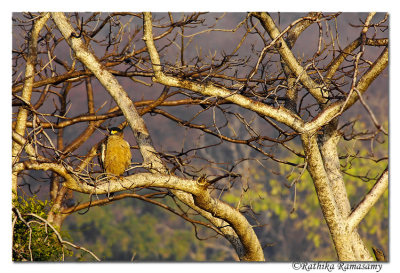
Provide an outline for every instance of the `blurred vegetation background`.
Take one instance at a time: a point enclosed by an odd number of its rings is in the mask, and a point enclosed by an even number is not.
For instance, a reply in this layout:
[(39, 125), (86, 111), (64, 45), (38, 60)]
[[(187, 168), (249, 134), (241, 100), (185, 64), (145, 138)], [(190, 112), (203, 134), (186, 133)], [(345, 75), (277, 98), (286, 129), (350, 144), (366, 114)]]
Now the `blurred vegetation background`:
[[(100, 207), (93, 207), (84, 214), (75, 213), (67, 218), (62, 227), (70, 236), (72, 241), (93, 251), (100, 259), (108, 261), (188, 261), (234, 261), (236, 254), (225, 239), (218, 237), (211, 231), (205, 228), (196, 231), (192, 225), (178, 216), (157, 206), (136, 199), (125, 199)], [(255, 227), (256, 232), (264, 248), (266, 259), (273, 262), (306, 261), (337, 261), (336, 255), (327, 226), (323, 217), (311, 179), (306, 171), (300, 178), (300, 173), (289, 166), (268, 161), (262, 165), (257, 162), (248, 166), (249, 183), (247, 192), (242, 192), (241, 188), (232, 189), (221, 197), (226, 202), (234, 206), (240, 202), (240, 208)], [(360, 224), (360, 234), (370, 248), (374, 246), (383, 250), (388, 258), (389, 227), (388, 208), (388, 191)], [(386, 163), (360, 159), (349, 161), (344, 157), (340, 162), (346, 171), (345, 181), (352, 206), (358, 203), (362, 197), (373, 185), (375, 181), (364, 181), (355, 177), (367, 175), (377, 176)], [(342, 153), (354, 148), (359, 144), (361, 153), (370, 153), (368, 143), (341, 140)], [(373, 153), (381, 153), (388, 150), (388, 142), (386, 138), (382, 144), (376, 143)], [(75, 251), (75, 255), (68, 259), (92, 260), (90, 255)]]
[[(103, 261), (235, 261), (236, 253), (226, 240), (218, 236), (212, 231), (203, 227), (197, 228), (177, 215), (155, 205), (132, 198), (126, 198), (103, 206), (93, 207), (86, 211), (77, 212), (67, 217), (61, 229), (63, 238), (92, 251)], [(336, 255), (327, 226), (323, 217), (311, 179), (306, 171), (302, 175), (298, 169), (271, 161), (263, 162), (256, 160), (240, 166), (247, 169), (246, 176), (241, 179), (247, 181), (247, 190), (243, 191), (241, 186), (231, 189), (219, 198), (240, 209), (253, 225), (262, 245), (267, 260), (273, 262), (308, 261), (337, 261)], [(347, 190), (352, 206), (358, 203), (362, 197), (373, 185), (375, 180), (358, 179), (367, 175), (377, 178), (386, 162), (375, 162), (369, 159), (362, 159), (364, 155), (374, 153), (378, 158), (388, 150), (388, 139), (382, 139), (381, 143), (375, 143), (372, 150), (368, 142), (342, 140), (340, 146), (343, 153), (353, 150), (360, 150), (359, 158), (350, 160), (342, 157), (341, 164), (344, 170)], [(76, 249), (62, 249), (53, 233), (48, 234), (45, 226), (34, 226), (32, 235), (22, 222), (16, 221), (17, 231), (14, 235), (14, 241), (28, 255), (28, 237), (32, 236), (32, 243), (31, 247), (35, 260), (60, 261), (63, 254), (66, 261), (94, 261), (93, 257), (87, 253)], [(388, 246), (389, 242), (388, 190), (360, 224), (360, 234), (371, 251), (372, 246), (382, 249), (389, 260)], [(25, 194), (20, 196), (21, 200), (18, 210), (22, 213), (35, 213), (45, 219), (50, 206), (45, 196), (30, 196)], [(235, 151), (227, 151), (226, 153), (210, 154), (211, 157), (222, 157), (229, 153), (234, 160)], [(87, 195), (77, 194), (74, 201), (87, 200)], [(172, 200), (164, 198), (170, 207), (177, 207)], [(24, 260), (20, 256), (13, 260)]]
[[(215, 162), (226, 162), (228, 166), (244, 158), (252, 159), (236, 165), (235, 172), (244, 174), (241, 178), (241, 183), (235, 183), (234, 187), (218, 196), (222, 200), (239, 209), (252, 224), (263, 247), (266, 260), (272, 262), (311, 261), (336, 261), (337, 258), (328, 229), (322, 214), (311, 178), (307, 172), (263, 158), (246, 147), (223, 142), (217, 149), (210, 148), (201, 157), (211, 159)], [(93, 252), (103, 261), (233, 261), (237, 259), (236, 253), (226, 240), (218, 236), (210, 229), (193, 225), (175, 214), (157, 206), (132, 198), (127, 198), (109, 204), (74, 213), (66, 218), (60, 231), (64, 238)], [(365, 177), (377, 177), (386, 165), (386, 161), (377, 162), (362, 157), (379, 158), (388, 154), (388, 139), (382, 133), (378, 141), (347, 141), (341, 138), (339, 154), (349, 154), (353, 151), (358, 151), (357, 157), (341, 157), (341, 164), (344, 171), (347, 190), (352, 206), (356, 205), (374, 184), (375, 180), (366, 180)], [(360, 234), (372, 253), (372, 246), (382, 249), (389, 260), (389, 227), (388, 190), (375, 205), (360, 225)], [(89, 254), (79, 250), (63, 251), (54, 236), (46, 234), (44, 225), (37, 225), (35, 243), (31, 246), (37, 260), (59, 261), (64, 254), (67, 261), (95, 261)], [(34, 181), (44, 173), (29, 170), (29, 176), (36, 177), (27, 183), (38, 196), (31, 197), (28, 193), (20, 195), (27, 202), (21, 201), (19, 209), (21, 213), (28, 212), (35, 213), (45, 218), (48, 212), (48, 193), (45, 189), (49, 185)], [(374, 113), (387, 129), (388, 120), (388, 105), (387, 78), (381, 77), (372, 84), (365, 97)], [(177, 142), (177, 125), (160, 118), (149, 118), (148, 126), (151, 133), (159, 138), (154, 144), (172, 149)], [(365, 131), (374, 126), (361, 105), (358, 103), (343, 115), (343, 120), (358, 121), (355, 127), (356, 131)], [(26, 251), (30, 234), (25, 225), (18, 220), (16, 237), (19, 247)], [(272, 146), (271, 150), (278, 158), (298, 163), (299, 158), (291, 157), (281, 149)], [(74, 193), (74, 204), (88, 200), (88, 196)], [(176, 209), (176, 205), (171, 198), (159, 200)], [(183, 116), (188, 114), (189, 108), (177, 108), (175, 111)], [(200, 136), (203, 146), (209, 144), (213, 141)], [(147, 95), (135, 91), (130, 95), (139, 97)], [(76, 134), (78, 126), (66, 129)], [(74, 104), (72, 113), (83, 107)], [(189, 139), (197, 139), (197, 132), (190, 135)], [(246, 109), (237, 112), (246, 116)], [(20, 257), (12, 257), (16, 260), (24, 260)], [(114, 121), (125, 119), (118, 116)], [(221, 40), (225, 47), (226, 42)], [(85, 145), (82, 150), (88, 149)]]

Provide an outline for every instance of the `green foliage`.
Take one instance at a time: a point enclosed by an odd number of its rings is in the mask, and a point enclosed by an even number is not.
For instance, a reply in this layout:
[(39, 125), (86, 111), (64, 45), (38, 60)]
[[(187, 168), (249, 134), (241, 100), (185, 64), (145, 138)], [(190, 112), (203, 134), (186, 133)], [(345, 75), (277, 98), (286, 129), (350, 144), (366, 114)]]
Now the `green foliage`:
[[(176, 216), (157, 207), (138, 200), (125, 199), (103, 207), (93, 207), (84, 215), (75, 214), (68, 217), (63, 227), (68, 230), (74, 240), (91, 249), (104, 260), (128, 261), (134, 256), (135, 261), (201, 261), (205, 260), (220, 261), (233, 259), (232, 248), (223, 240), (212, 239), (205, 241), (200, 241), (195, 237), (192, 225)], [(233, 188), (222, 195), (222, 200), (243, 211), (248, 211), (249, 207), (256, 215), (258, 222), (253, 224), (267, 224), (260, 228), (255, 228), (262, 245), (273, 245), (265, 248), (265, 257), (271, 261), (318, 260), (333, 261), (337, 259), (329, 231), (322, 214), (312, 180), (307, 171), (301, 175), (302, 170), (288, 165), (269, 163), (263, 168), (254, 165), (249, 169), (250, 182), (246, 191), (239, 187)], [(344, 178), (351, 205), (355, 206), (374, 184), (375, 179), (363, 181), (356, 176), (369, 176), (375, 178), (385, 167), (386, 161), (375, 162), (364, 158), (374, 153), (377, 157), (387, 153), (387, 139), (381, 144), (375, 142), (374, 151), (370, 151), (368, 143), (341, 140), (338, 146), (340, 155), (351, 154), (355, 151), (359, 157), (352, 159), (344, 157), (340, 161), (345, 173)], [(362, 237), (369, 247), (373, 245), (383, 249), (386, 254), (388, 250), (388, 193), (386, 192), (358, 227)], [(287, 157), (288, 161), (303, 164), (303, 159)], [(91, 260), (90, 255), (78, 257), (82, 260)], [(252, 213), (246, 214), (252, 223)], [(167, 204), (173, 206), (173, 201)]]
[[(233, 189), (223, 195), (223, 200), (236, 207), (239, 203), (242, 211), (249, 207), (256, 213), (258, 218), (263, 220), (262, 224), (267, 224), (259, 234), (260, 238), (264, 237), (268, 238), (268, 243), (275, 244), (267, 249), (266, 258), (276, 261), (301, 260), (337, 260), (330, 234), (322, 214), (312, 180), (307, 171), (301, 176), (302, 170), (283, 164), (270, 163), (261, 168), (256, 165), (250, 170), (251, 182), (247, 191), (240, 188)], [(373, 154), (377, 157), (388, 153), (387, 138), (381, 137), (381, 143), (375, 141), (372, 152), (368, 143), (358, 141), (340, 142), (338, 146), (340, 154), (350, 154), (354, 155), (353, 151), (357, 151), (358, 158), (342, 158), (341, 163), (345, 172), (344, 179), (351, 206), (355, 206), (371, 188), (380, 174), (385, 168), (387, 164), (385, 160), (377, 162), (365, 158)], [(369, 246), (377, 246), (382, 248), (386, 254), (388, 250), (388, 192), (386, 192), (360, 224), (359, 229), (362, 237)], [(285, 160), (297, 163), (304, 163), (303, 159), (289, 157)], [(364, 177), (374, 178), (369, 180)]]
[[(388, 156), (388, 137), (383, 135), (379, 135), (376, 141), (371, 142), (367, 141), (362, 142), (353, 140), (345, 143), (339, 147), (343, 153), (351, 149), (358, 151), (358, 158), (352, 160), (342, 159), (341, 164), (344, 168), (345, 173), (344, 178), (346, 182), (346, 188), (350, 199), (350, 203), (353, 208), (361, 201), (363, 197), (373, 186), (376, 180), (388, 164), (387, 160), (383, 160), (376, 162), (368, 158), (373, 157), (377, 158)], [(359, 225), (359, 231), (362, 237), (365, 238), (370, 250), (373, 245), (383, 249), (385, 253), (388, 253), (388, 243), (389, 239), (388, 224), (389, 215), (388, 204), (388, 191), (386, 191)], [(365, 125), (360, 123), (357, 128), (359, 130), (365, 130)], [(387, 123), (383, 126), (387, 129)], [(366, 146), (369, 148), (364, 148)]]
[[(135, 261), (194, 261), (211, 260), (215, 261), (232, 260), (232, 252), (213, 249), (213, 244), (219, 246), (228, 244), (225, 240), (212, 238), (206, 241), (201, 241), (196, 238), (193, 226), (179, 217), (157, 206), (135, 199), (123, 199), (105, 206), (90, 208), (88, 212), (82, 215), (76, 213), (68, 217), (63, 225), (63, 229), (67, 230), (75, 242), (84, 245), (98, 255), (100, 259), (107, 261), (130, 261), (133, 256)], [(210, 231), (202, 229), (201, 233), (202, 237), (211, 235)], [(85, 261), (91, 260), (90, 255), (77, 257)], [(168, 205), (173, 206), (174, 202), (168, 202)], [(82, 198), (88, 197), (81, 194)]]
[(13, 261), (27, 261), (31, 260), (36, 261), (59, 261), (63, 260), (63, 256), (71, 255), (72, 252), (64, 248), (60, 243), (55, 233), (38, 218), (25, 214), (34, 214), (46, 220), (50, 205), (48, 201), (42, 201), (35, 196), (24, 198), (20, 196), (19, 197), (15, 207), (18, 210), (25, 221), (25, 224), (21, 219), (13, 217), (16, 221), (13, 227)]
[[(335, 260), (335, 253), (331, 243), (329, 231), (326, 225), (320, 209), (318, 199), (315, 192), (311, 178), (306, 171), (300, 178), (301, 170), (294, 169), (290, 166), (282, 164), (276, 164), (270, 163), (269, 169), (274, 170), (274, 172), (269, 172), (264, 169), (255, 167), (251, 170), (252, 178), (252, 183), (247, 191), (240, 193), (241, 189), (233, 190), (223, 196), (223, 200), (235, 206), (240, 202), (241, 207), (251, 207), (253, 211), (259, 215), (264, 215), (264, 217), (257, 216), (265, 222), (260, 224), (267, 224), (259, 237), (268, 237), (268, 242), (274, 245), (268, 248), (265, 254), (267, 259), (274, 261), (315, 260)], [(290, 158), (287, 160), (298, 163), (304, 163), (299, 159)], [(293, 195), (296, 189), (296, 201)]]

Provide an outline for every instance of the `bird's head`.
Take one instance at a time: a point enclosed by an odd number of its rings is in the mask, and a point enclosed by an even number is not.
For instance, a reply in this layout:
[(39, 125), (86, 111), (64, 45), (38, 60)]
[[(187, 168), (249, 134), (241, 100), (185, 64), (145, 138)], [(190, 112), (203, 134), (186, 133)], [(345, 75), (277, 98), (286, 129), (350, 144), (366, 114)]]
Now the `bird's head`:
[(108, 130), (111, 136), (112, 135), (122, 135), (122, 133), (123, 133), (121, 129), (117, 127), (110, 127), (112, 128), (108, 128)]

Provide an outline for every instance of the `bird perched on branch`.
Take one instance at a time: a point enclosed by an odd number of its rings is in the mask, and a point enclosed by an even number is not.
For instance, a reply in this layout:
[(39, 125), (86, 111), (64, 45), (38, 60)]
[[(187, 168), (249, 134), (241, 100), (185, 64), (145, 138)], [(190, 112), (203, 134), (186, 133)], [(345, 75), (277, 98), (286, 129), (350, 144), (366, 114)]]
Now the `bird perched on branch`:
[(123, 133), (121, 129), (117, 127), (113, 127), (108, 130), (110, 134), (101, 146), (101, 152), (99, 160), (104, 172), (116, 176), (121, 176), (130, 165), (131, 161), (131, 155), (130, 146), (128, 142), (123, 138)]

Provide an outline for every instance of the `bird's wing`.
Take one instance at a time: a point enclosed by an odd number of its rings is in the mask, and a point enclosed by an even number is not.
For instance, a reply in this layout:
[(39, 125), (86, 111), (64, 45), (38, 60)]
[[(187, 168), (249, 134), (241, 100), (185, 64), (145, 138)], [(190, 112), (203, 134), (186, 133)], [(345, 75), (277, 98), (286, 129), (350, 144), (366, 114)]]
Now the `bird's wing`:
[(101, 144), (100, 149), (100, 156), (98, 158), (100, 165), (104, 172), (105, 169), (105, 166), (104, 166), (106, 150), (107, 144), (107, 140), (106, 140)]
[(126, 160), (125, 167), (126, 169), (130, 167), (131, 163), (132, 153), (131, 155), (130, 145), (125, 139), (124, 141), (124, 145), (123, 143), (124, 148), (122, 148), (126, 151), (127, 151), (125, 155)]

